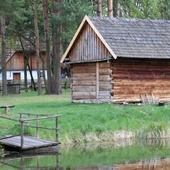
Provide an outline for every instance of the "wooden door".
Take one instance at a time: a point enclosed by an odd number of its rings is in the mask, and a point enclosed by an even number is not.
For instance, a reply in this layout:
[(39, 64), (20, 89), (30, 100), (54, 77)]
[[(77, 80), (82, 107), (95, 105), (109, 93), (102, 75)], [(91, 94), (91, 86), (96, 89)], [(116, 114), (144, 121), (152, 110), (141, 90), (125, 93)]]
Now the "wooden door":
[(13, 83), (16, 84), (20, 84), (21, 82), (21, 73), (13, 73)]

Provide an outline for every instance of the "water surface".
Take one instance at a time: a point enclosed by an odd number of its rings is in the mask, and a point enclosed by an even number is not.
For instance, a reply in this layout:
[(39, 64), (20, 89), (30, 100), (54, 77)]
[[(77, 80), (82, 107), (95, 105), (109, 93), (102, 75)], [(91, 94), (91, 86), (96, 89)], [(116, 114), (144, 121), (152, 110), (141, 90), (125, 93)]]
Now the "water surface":
[(12, 153), (8, 154), (1, 159), (0, 170), (6, 170), (21, 169), (28, 170), (26, 169), (33, 170), (52, 170), (59, 169), (57, 170), (69, 169), (73, 170), (77, 169), (96, 170), (111, 170), (139, 169), (143, 169), (156, 168), (153, 170), (160, 170), (158, 169), (166, 170), (170, 170), (170, 140), (143, 140), (139, 141), (120, 141), (115, 143), (89, 144), (88, 145), (67, 147), (65, 146), (59, 147), (58, 153), (56, 152), (40, 155), (27, 155)]

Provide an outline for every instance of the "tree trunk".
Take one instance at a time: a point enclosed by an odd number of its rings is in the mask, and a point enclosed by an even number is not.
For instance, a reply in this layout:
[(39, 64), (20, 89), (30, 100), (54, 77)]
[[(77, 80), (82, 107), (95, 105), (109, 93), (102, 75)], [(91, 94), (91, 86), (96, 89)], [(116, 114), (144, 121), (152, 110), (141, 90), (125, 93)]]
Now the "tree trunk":
[(42, 64), (42, 69), (43, 79), (45, 87), (46, 87), (47, 83), (46, 80), (45, 67), (45, 63), (43, 58), (42, 57), (42, 53), (40, 53), (40, 57)]
[(108, 17), (111, 17), (109, 18), (113, 17), (113, 0), (107, 0), (108, 12)]
[(51, 78), (51, 64), (50, 49), (50, 32), (49, 28), (48, 15), (48, 0), (43, 0), (43, 14), (44, 26), (45, 36), (46, 46), (46, 50), (47, 66), (47, 85), (46, 92), (47, 94), (51, 94), (52, 93), (51, 90), (52, 83)]
[(27, 83), (28, 83), (27, 80), (27, 66), (29, 71), (30, 72), (31, 80), (31, 87), (33, 84), (34, 90), (35, 91), (36, 91), (36, 87), (34, 79), (32, 73), (32, 68), (31, 68), (28, 60), (29, 52), (27, 52), (24, 48), (24, 46), (21, 40), (21, 36), (20, 38), (20, 42), (22, 47), (24, 60), (24, 70), (25, 68), (24, 73), (25, 77), (24, 77), (26, 85), (25, 83), (25, 86), (27, 91), (28, 91), (27, 86), (28, 86)]
[(26, 54), (25, 53), (24, 47), (21, 39), (21, 37), (18, 33), (18, 35), (20, 42), (23, 52), (24, 66), (24, 86), (25, 92), (28, 92), (28, 86), (27, 73), (27, 62), (25, 58)]
[(8, 95), (7, 88), (6, 72), (6, 49), (5, 34), (5, 19), (3, 16), (1, 19), (1, 27), (2, 43), (2, 95), (4, 96)]
[(24, 64), (24, 86), (25, 92), (28, 92), (28, 87), (27, 74), (27, 63), (23, 52)]
[[(62, 93), (61, 72), (61, 66), (60, 62), (61, 56), (61, 31), (62, 29), (60, 24), (58, 27), (56, 22), (54, 22), (53, 25), (53, 38), (52, 36), (53, 40), (53, 63), (52, 61), (53, 65), (53, 93), (56, 94), (60, 94)], [(57, 4), (61, 5), (61, 0), (53, 0), (53, 11), (54, 17), (56, 17), (61, 14), (61, 9), (59, 10), (56, 9)]]
[[(37, 89), (36, 86), (33, 75), (32, 74), (32, 69), (29, 63), (29, 62), (28, 58), (30, 54), (25, 52), (23, 52), (24, 58), (25, 61), (29, 71), (31, 78), (31, 87), (33, 84), (34, 91), (38, 90)], [(25, 51), (25, 50), (24, 49), (24, 51)]]
[(169, 5), (168, 0), (165, 0), (165, 15), (166, 17), (164, 18), (169, 19), (170, 18), (169, 15)]
[(115, 17), (119, 17), (119, 0), (113, 0), (113, 16)]
[(103, 0), (97, 0), (97, 16), (102, 17), (102, 2), (101, 1)]
[(36, 42), (35, 46), (36, 50), (36, 57), (37, 73), (37, 79), (38, 91), (38, 95), (41, 95), (42, 91), (41, 92), (41, 87), (40, 72), (40, 65), (39, 67), (40, 59), (39, 44), (39, 34), (38, 23), (37, 16), (38, 18), (37, 9), (37, 2), (38, 1), (34, 0), (34, 24), (35, 30)]

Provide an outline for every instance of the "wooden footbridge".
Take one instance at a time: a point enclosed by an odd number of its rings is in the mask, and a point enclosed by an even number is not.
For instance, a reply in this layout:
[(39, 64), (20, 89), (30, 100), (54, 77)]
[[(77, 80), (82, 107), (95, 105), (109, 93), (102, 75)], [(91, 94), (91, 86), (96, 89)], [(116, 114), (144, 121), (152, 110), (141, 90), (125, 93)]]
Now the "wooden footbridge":
[[(33, 149), (35, 149), (47, 147), (56, 146), (60, 143), (58, 140), (58, 130), (59, 132), (58, 123), (58, 118), (62, 115), (48, 116), (50, 115), (40, 114), (21, 113), (19, 113), (19, 119), (14, 119), (9, 117), (1, 116), (0, 117), (1, 118), (10, 120), (16, 122), (16, 126), (20, 126), (20, 134), (18, 135), (13, 136), (11, 135), (0, 139), (0, 144), (4, 146), (4, 148), (8, 150), (27, 151)], [(54, 130), (55, 130), (55, 141), (53, 141), (41, 139), (38, 136), (39, 129)], [(54, 128), (48, 127), (39, 126), (39, 122), (45, 119), (55, 119), (55, 126)], [(24, 130), (25, 126), (27, 128), (35, 128), (35, 137), (31, 136), (27, 136), (24, 134)], [(30, 121), (31, 122), (34, 122), (35, 125), (31, 125)], [(25, 117), (26, 115), (26, 119)]]

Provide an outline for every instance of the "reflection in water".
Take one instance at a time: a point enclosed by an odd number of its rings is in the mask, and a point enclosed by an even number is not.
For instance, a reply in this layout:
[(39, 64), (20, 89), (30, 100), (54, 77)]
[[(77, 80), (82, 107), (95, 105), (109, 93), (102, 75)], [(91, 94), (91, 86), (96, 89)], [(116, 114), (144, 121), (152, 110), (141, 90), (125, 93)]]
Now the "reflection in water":
[(65, 169), (70, 170), (127, 170), (147, 170), (151, 169), (156, 170), (170, 170), (170, 141), (166, 140), (140, 140), (142, 141), (128, 142), (121, 142), (110, 144), (94, 145), (94, 144), (82, 146), (67, 147), (63, 146), (59, 148), (60, 155), (58, 152), (53, 152), (49, 154), (37, 155), (24, 155), (16, 154), (12, 155), (12, 154), (8, 155), (1, 159), (0, 170), (11, 170), (15, 169), (30, 170), (61, 170)]
[(152, 170), (150, 169), (155, 170), (169, 170), (170, 168), (170, 159), (168, 158), (164, 159), (159, 159), (147, 160), (134, 163), (130, 163), (126, 164), (115, 165), (115, 166), (114, 170), (135, 170), (133, 169), (140, 170)]

